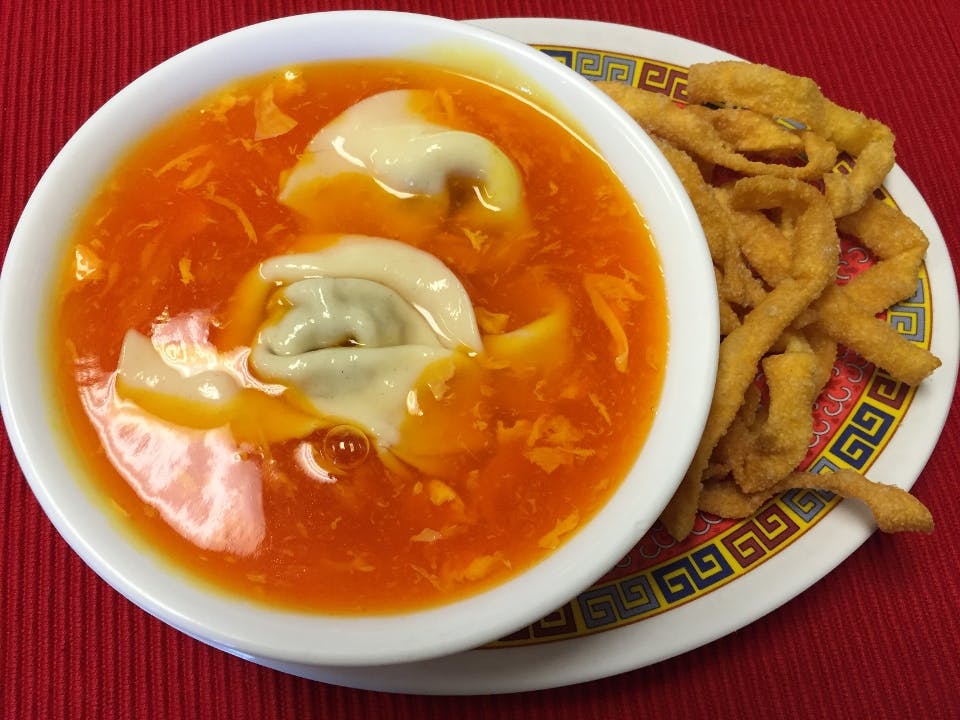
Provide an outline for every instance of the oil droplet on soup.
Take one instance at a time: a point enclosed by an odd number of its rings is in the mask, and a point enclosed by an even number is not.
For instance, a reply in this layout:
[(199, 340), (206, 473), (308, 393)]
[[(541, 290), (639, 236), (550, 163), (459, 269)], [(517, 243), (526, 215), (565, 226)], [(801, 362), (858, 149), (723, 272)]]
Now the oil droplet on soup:
[(332, 427), (324, 435), (322, 448), (324, 457), (328, 459), (336, 468), (343, 470), (350, 470), (362, 464), (368, 457), (370, 450), (370, 441), (364, 432), (350, 425), (343, 424)]
[(668, 321), (658, 259), (640, 213), (608, 166), (585, 141), (534, 104), (476, 79), (424, 64), (360, 60), (285, 68), (225, 86), (148, 134), (119, 161), (81, 216), (67, 247), (49, 344), (72, 435), (97, 490), (128, 517), (129, 532), (189, 572), (225, 591), (276, 606), (337, 613), (399, 612), (453, 601), (500, 583), (544, 557), (589, 521), (625, 476), (649, 429), (662, 384)]

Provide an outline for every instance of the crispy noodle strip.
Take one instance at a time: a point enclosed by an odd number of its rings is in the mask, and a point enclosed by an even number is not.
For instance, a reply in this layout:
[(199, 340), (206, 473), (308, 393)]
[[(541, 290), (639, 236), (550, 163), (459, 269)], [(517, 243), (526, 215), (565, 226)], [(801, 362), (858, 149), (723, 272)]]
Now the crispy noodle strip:
[(771, 117), (786, 118), (801, 123), (814, 132), (825, 134), (828, 126), (824, 97), (815, 82), (808, 78), (793, 75), (769, 66), (738, 61), (722, 61), (718, 62), (693, 64), (689, 67), (687, 93), (690, 103), (721, 103), (727, 106), (745, 107)]
[(860, 211), (840, 221), (839, 228), (855, 235), (879, 258), (879, 262), (844, 286), (834, 285), (827, 290), (815, 305), (818, 315), (817, 324), (823, 331), (881, 367), (897, 380), (912, 385), (918, 384), (940, 365), (940, 361), (928, 350), (907, 340), (885, 321), (874, 317), (878, 311), (914, 293), (919, 269), (928, 241), (916, 225), (899, 211), (872, 197)]
[(860, 113), (840, 107), (826, 100), (827, 118), (829, 129), (828, 138), (835, 142), (840, 149), (854, 156), (856, 162), (852, 170), (846, 174), (833, 173), (824, 176), (825, 191), (836, 218), (847, 215), (861, 208), (866, 201), (891, 170), (895, 162), (894, 135), (887, 126)]
[(846, 498), (855, 498), (865, 503), (872, 513), (879, 529), (884, 532), (898, 532), (909, 531), (929, 533), (935, 528), (931, 513), (919, 500), (901, 488), (871, 481), (859, 473), (848, 469), (842, 469), (821, 474), (794, 472), (763, 492), (745, 493), (733, 481), (705, 482), (700, 505), (702, 510), (729, 518), (741, 518), (750, 516), (772, 497), (788, 490), (805, 488), (830, 491)]
[(841, 232), (854, 236), (868, 248), (879, 261), (843, 286), (842, 292), (870, 313), (876, 313), (912, 295), (916, 290), (918, 272), (929, 243), (926, 237), (917, 225), (897, 209), (875, 198), (871, 198), (860, 211), (839, 219), (836, 224)]
[(792, 155), (804, 149), (804, 143), (800, 136), (764, 114), (745, 109), (719, 108), (714, 110), (703, 106), (688, 106), (688, 111), (698, 114), (711, 124), (721, 138), (732, 146), (739, 153), (755, 152), (784, 156)]
[(818, 179), (831, 169), (836, 161), (836, 152), (819, 138), (806, 137), (809, 133), (802, 134), (808, 158), (804, 165), (796, 166), (750, 160), (735, 150), (706, 119), (696, 112), (690, 112), (678, 106), (666, 96), (650, 92), (639, 91), (624, 84), (613, 82), (598, 82), (597, 85), (615, 100), (650, 134), (665, 139), (675, 146), (707, 161), (746, 175), (771, 175), (784, 178)]
[(801, 335), (788, 333), (787, 348), (781, 353), (769, 355), (763, 359), (762, 366), (769, 393), (769, 401), (764, 413), (759, 414), (753, 409), (754, 422), (745, 424), (740, 441), (728, 448), (727, 462), (738, 485), (746, 492), (760, 492), (773, 485), (796, 468), (806, 455), (813, 430), (812, 406), (829, 378), (836, 355), (836, 343), (822, 336), (816, 336), (809, 341)]
[(888, 127), (857, 112), (843, 108), (825, 98), (811, 79), (793, 76), (770, 66), (733, 61), (691, 65), (689, 70), (687, 92), (691, 103), (716, 103), (750, 109), (774, 117), (797, 121), (856, 160), (852, 170), (845, 174), (835, 173), (824, 175), (825, 193), (836, 218), (858, 210), (891, 170), (895, 161), (894, 136)]
[[(761, 211), (739, 211), (735, 217), (740, 230), (740, 239), (739, 249), (746, 261), (768, 286), (775, 286), (790, 275), (793, 254), (791, 242), (776, 225), (771, 222)], [(726, 197), (724, 192), (717, 192), (720, 198)]]
[(726, 334), (739, 324), (739, 318), (730, 306), (731, 302), (746, 307), (752, 307), (761, 301), (765, 293), (762, 286), (745, 265), (740, 249), (741, 240), (736, 219), (702, 176), (699, 167), (687, 153), (662, 140), (657, 140), (658, 145), (669, 161), (683, 184), (701, 221), (715, 267), (721, 303), (722, 334)]
[(797, 181), (770, 177), (740, 179), (735, 185), (731, 199), (733, 207), (752, 210), (779, 208), (795, 225), (796, 242), (792, 276), (784, 280), (744, 317), (742, 324), (723, 339), (720, 345), (716, 389), (704, 432), (692, 462), (676, 493), (662, 514), (661, 519), (672, 537), (685, 538), (692, 529), (704, 474), (715, 446), (734, 420), (749, 386), (753, 382), (760, 359), (798, 315), (820, 295), (833, 278), (837, 262), (838, 242), (831, 213), (822, 196), (813, 187)]

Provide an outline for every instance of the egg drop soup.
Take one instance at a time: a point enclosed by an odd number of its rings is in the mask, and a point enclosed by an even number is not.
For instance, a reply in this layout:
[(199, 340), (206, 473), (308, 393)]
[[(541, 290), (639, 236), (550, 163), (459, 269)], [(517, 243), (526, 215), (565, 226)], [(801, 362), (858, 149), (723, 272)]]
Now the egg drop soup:
[(428, 607), (475, 594), (523, 571), (565, 542), (608, 500), (633, 464), (651, 424), (661, 389), (667, 345), (667, 313), (660, 264), (641, 214), (611, 170), (587, 141), (528, 99), (441, 67), (390, 60), (322, 63), (285, 68), (224, 87), (159, 126), (123, 156), (79, 216), (59, 282), (50, 339), (58, 395), (76, 454), (110, 513), (147, 547), (224, 592), (285, 608), (330, 613), (392, 613)]

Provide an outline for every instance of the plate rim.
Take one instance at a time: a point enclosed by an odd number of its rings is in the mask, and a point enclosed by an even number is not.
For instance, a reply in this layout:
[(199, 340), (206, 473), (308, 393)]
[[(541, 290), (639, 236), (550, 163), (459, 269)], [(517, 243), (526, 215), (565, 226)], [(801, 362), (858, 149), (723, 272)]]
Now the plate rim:
[[(309, 679), (369, 690), (436, 695), (494, 694), (546, 689), (595, 680), (644, 667), (708, 644), (749, 624), (801, 594), (841, 564), (874, 533), (875, 525), (868, 511), (861, 504), (844, 501), (795, 542), (733, 582), (691, 602), (638, 622), (595, 634), (529, 646), (482, 648), (443, 658), (391, 666), (337, 668), (277, 663), (246, 657), (264, 666)], [(912, 406), (870, 470), (873, 479), (910, 489), (918, 479), (938, 443), (950, 410), (960, 359), (960, 307), (953, 268), (943, 234), (923, 196), (898, 164), (883, 183), (895, 200), (926, 233), (930, 241), (926, 262), (935, 324), (930, 346), (944, 364), (918, 388)], [(526, 43), (602, 50), (652, 58), (685, 66), (693, 62), (741, 58), (703, 43), (655, 30), (601, 21), (559, 18), (507, 17), (474, 19), (465, 21)], [(727, 621), (720, 624), (709, 621), (719, 616)], [(761, 602), (743, 602), (755, 599), (763, 591)]]

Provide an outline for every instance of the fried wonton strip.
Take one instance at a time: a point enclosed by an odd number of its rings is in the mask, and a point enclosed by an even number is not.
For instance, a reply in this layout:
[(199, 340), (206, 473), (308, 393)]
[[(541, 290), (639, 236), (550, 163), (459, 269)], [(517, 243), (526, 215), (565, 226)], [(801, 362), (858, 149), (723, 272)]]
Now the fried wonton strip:
[(744, 400), (733, 421), (716, 446), (706, 473), (703, 477), (703, 483), (710, 479), (717, 480), (732, 477), (734, 465), (741, 462), (744, 450), (749, 444), (752, 429), (760, 420), (758, 419), (765, 411), (761, 404), (761, 393), (758, 385), (754, 383), (749, 386), (744, 394)]
[(792, 278), (806, 283), (806, 292), (818, 297), (826, 286), (834, 280), (838, 260), (839, 244), (833, 220), (828, 214), (821, 195), (810, 185), (794, 180), (785, 180), (772, 177), (758, 177), (741, 179), (734, 185), (730, 203), (734, 209), (748, 211), (781, 209), (781, 227), (789, 227), (791, 240), (794, 246), (792, 268)]
[(735, 185), (731, 201), (735, 208), (754, 210), (779, 208), (795, 228), (796, 246), (793, 268), (794, 276), (784, 280), (766, 296), (720, 344), (718, 370), (715, 393), (702, 438), (690, 466), (676, 493), (660, 518), (670, 534), (677, 539), (685, 538), (692, 529), (703, 477), (714, 448), (732, 423), (755, 376), (759, 361), (790, 324), (823, 290), (833, 280), (837, 262), (838, 242), (831, 213), (823, 197), (811, 186), (801, 182), (770, 177), (740, 179)]
[(740, 228), (740, 241), (739, 248), (745, 260), (767, 285), (774, 287), (790, 275), (793, 254), (791, 243), (765, 215), (758, 211), (740, 211), (735, 216)]
[(842, 217), (858, 210), (881, 184), (895, 163), (894, 135), (888, 127), (876, 120), (868, 118), (858, 112), (846, 109), (827, 100), (826, 109), (828, 128), (827, 137), (836, 143), (837, 147), (855, 157), (855, 164), (848, 174), (832, 173), (824, 177), (825, 193), (836, 217)]
[(720, 333), (721, 337), (726, 336), (741, 324), (740, 317), (734, 310), (728, 300), (720, 297), (719, 304), (720, 328)]
[(895, 379), (910, 385), (917, 385), (942, 363), (929, 350), (905, 340), (895, 329), (885, 322), (863, 311), (843, 294), (831, 294), (820, 306), (820, 315), (817, 325), (838, 341), (855, 350), (859, 354), (883, 369)]
[(723, 477), (719, 479), (704, 480), (699, 500), (699, 509), (727, 519), (740, 519), (749, 517), (767, 502), (775, 494), (770, 491), (751, 493), (744, 492), (731, 478)]
[(832, 168), (836, 159), (835, 153), (825, 152), (826, 147), (822, 143), (811, 147), (813, 151), (803, 166), (795, 166), (772, 162), (763, 162), (750, 160), (739, 153), (723, 138), (711, 124), (696, 112), (688, 112), (663, 95), (639, 89), (618, 82), (600, 82), (596, 84), (622, 107), (650, 134), (667, 140), (672, 144), (704, 160), (730, 169), (745, 175), (770, 175), (783, 178), (818, 179)]
[(705, 483), (699, 504), (703, 510), (729, 518), (740, 518), (750, 516), (774, 495), (793, 489), (807, 488), (830, 491), (846, 498), (855, 498), (865, 503), (871, 511), (879, 529), (887, 533), (908, 531), (930, 533), (935, 528), (931, 513), (918, 499), (899, 487), (874, 482), (852, 470), (843, 469), (820, 474), (793, 472), (767, 491), (755, 493), (745, 493), (732, 482), (726, 481)]
[(799, 122), (855, 159), (852, 170), (846, 174), (832, 173), (824, 176), (825, 193), (836, 218), (858, 210), (892, 168), (895, 160), (894, 135), (887, 126), (860, 113), (843, 108), (825, 98), (812, 80), (795, 76), (765, 65), (731, 61), (692, 65), (689, 71), (687, 93), (692, 103), (711, 103), (722, 102), (729, 106), (743, 107), (775, 117), (785, 118)]
[(883, 369), (896, 379), (915, 386), (942, 364), (930, 351), (907, 340), (885, 321), (874, 317), (878, 311), (914, 293), (918, 273), (928, 242), (918, 227), (898, 210), (872, 197), (860, 211), (840, 221), (839, 226), (843, 231), (856, 235), (881, 261), (844, 286), (831, 286), (815, 304), (818, 315), (817, 325), (838, 341), (843, 343)]
[(690, 106), (688, 110), (699, 114), (712, 125), (719, 135), (739, 153), (754, 152), (781, 156), (794, 155), (803, 150), (804, 144), (800, 136), (769, 117), (751, 110), (727, 108), (710, 109), (703, 106)]
[(722, 61), (718, 62), (694, 64), (689, 67), (687, 93), (690, 103), (723, 103), (729, 106), (746, 107), (772, 117), (787, 118), (801, 123), (811, 130), (824, 134), (827, 126), (827, 112), (823, 95), (814, 81), (805, 77), (795, 76), (769, 66), (738, 61)]
[(812, 406), (828, 379), (836, 356), (836, 344), (825, 337), (817, 337), (812, 344), (801, 336), (792, 336), (784, 352), (765, 357), (762, 364), (769, 391), (769, 402), (761, 422), (757, 423), (740, 443), (736, 444), (736, 454), (729, 460), (735, 481), (746, 492), (758, 492), (772, 486), (797, 467), (806, 454), (813, 431)]
[(700, 220), (714, 262), (720, 264), (727, 251), (732, 233), (728, 215), (716, 201), (712, 188), (704, 179), (697, 164), (690, 155), (661, 138), (654, 138), (655, 142), (673, 168), (688, 194)]
[(878, 313), (911, 296), (916, 292), (918, 280), (918, 270), (924, 255), (922, 250), (916, 249), (881, 260), (843, 286), (837, 288), (864, 311), (872, 315)]
[(859, 306), (868, 312), (875, 314), (912, 295), (916, 291), (918, 273), (929, 243), (927, 238), (917, 225), (899, 210), (876, 198), (870, 198), (862, 209), (837, 221), (839, 230), (855, 237), (868, 248), (879, 261), (866, 271), (858, 275), (842, 288), (842, 292)]
[(722, 334), (726, 334), (740, 322), (730, 306), (731, 302), (743, 307), (752, 307), (761, 301), (765, 293), (760, 283), (750, 272), (743, 260), (740, 250), (741, 239), (736, 220), (728, 207), (720, 202), (719, 196), (705, 180), (696, 162), (685, 152), (671, 145), (666, 140), (658, 139), (657, 144), (674, 169), (688, 194), (701, 222), (717, 273), (717, 282), (721, 305)]

